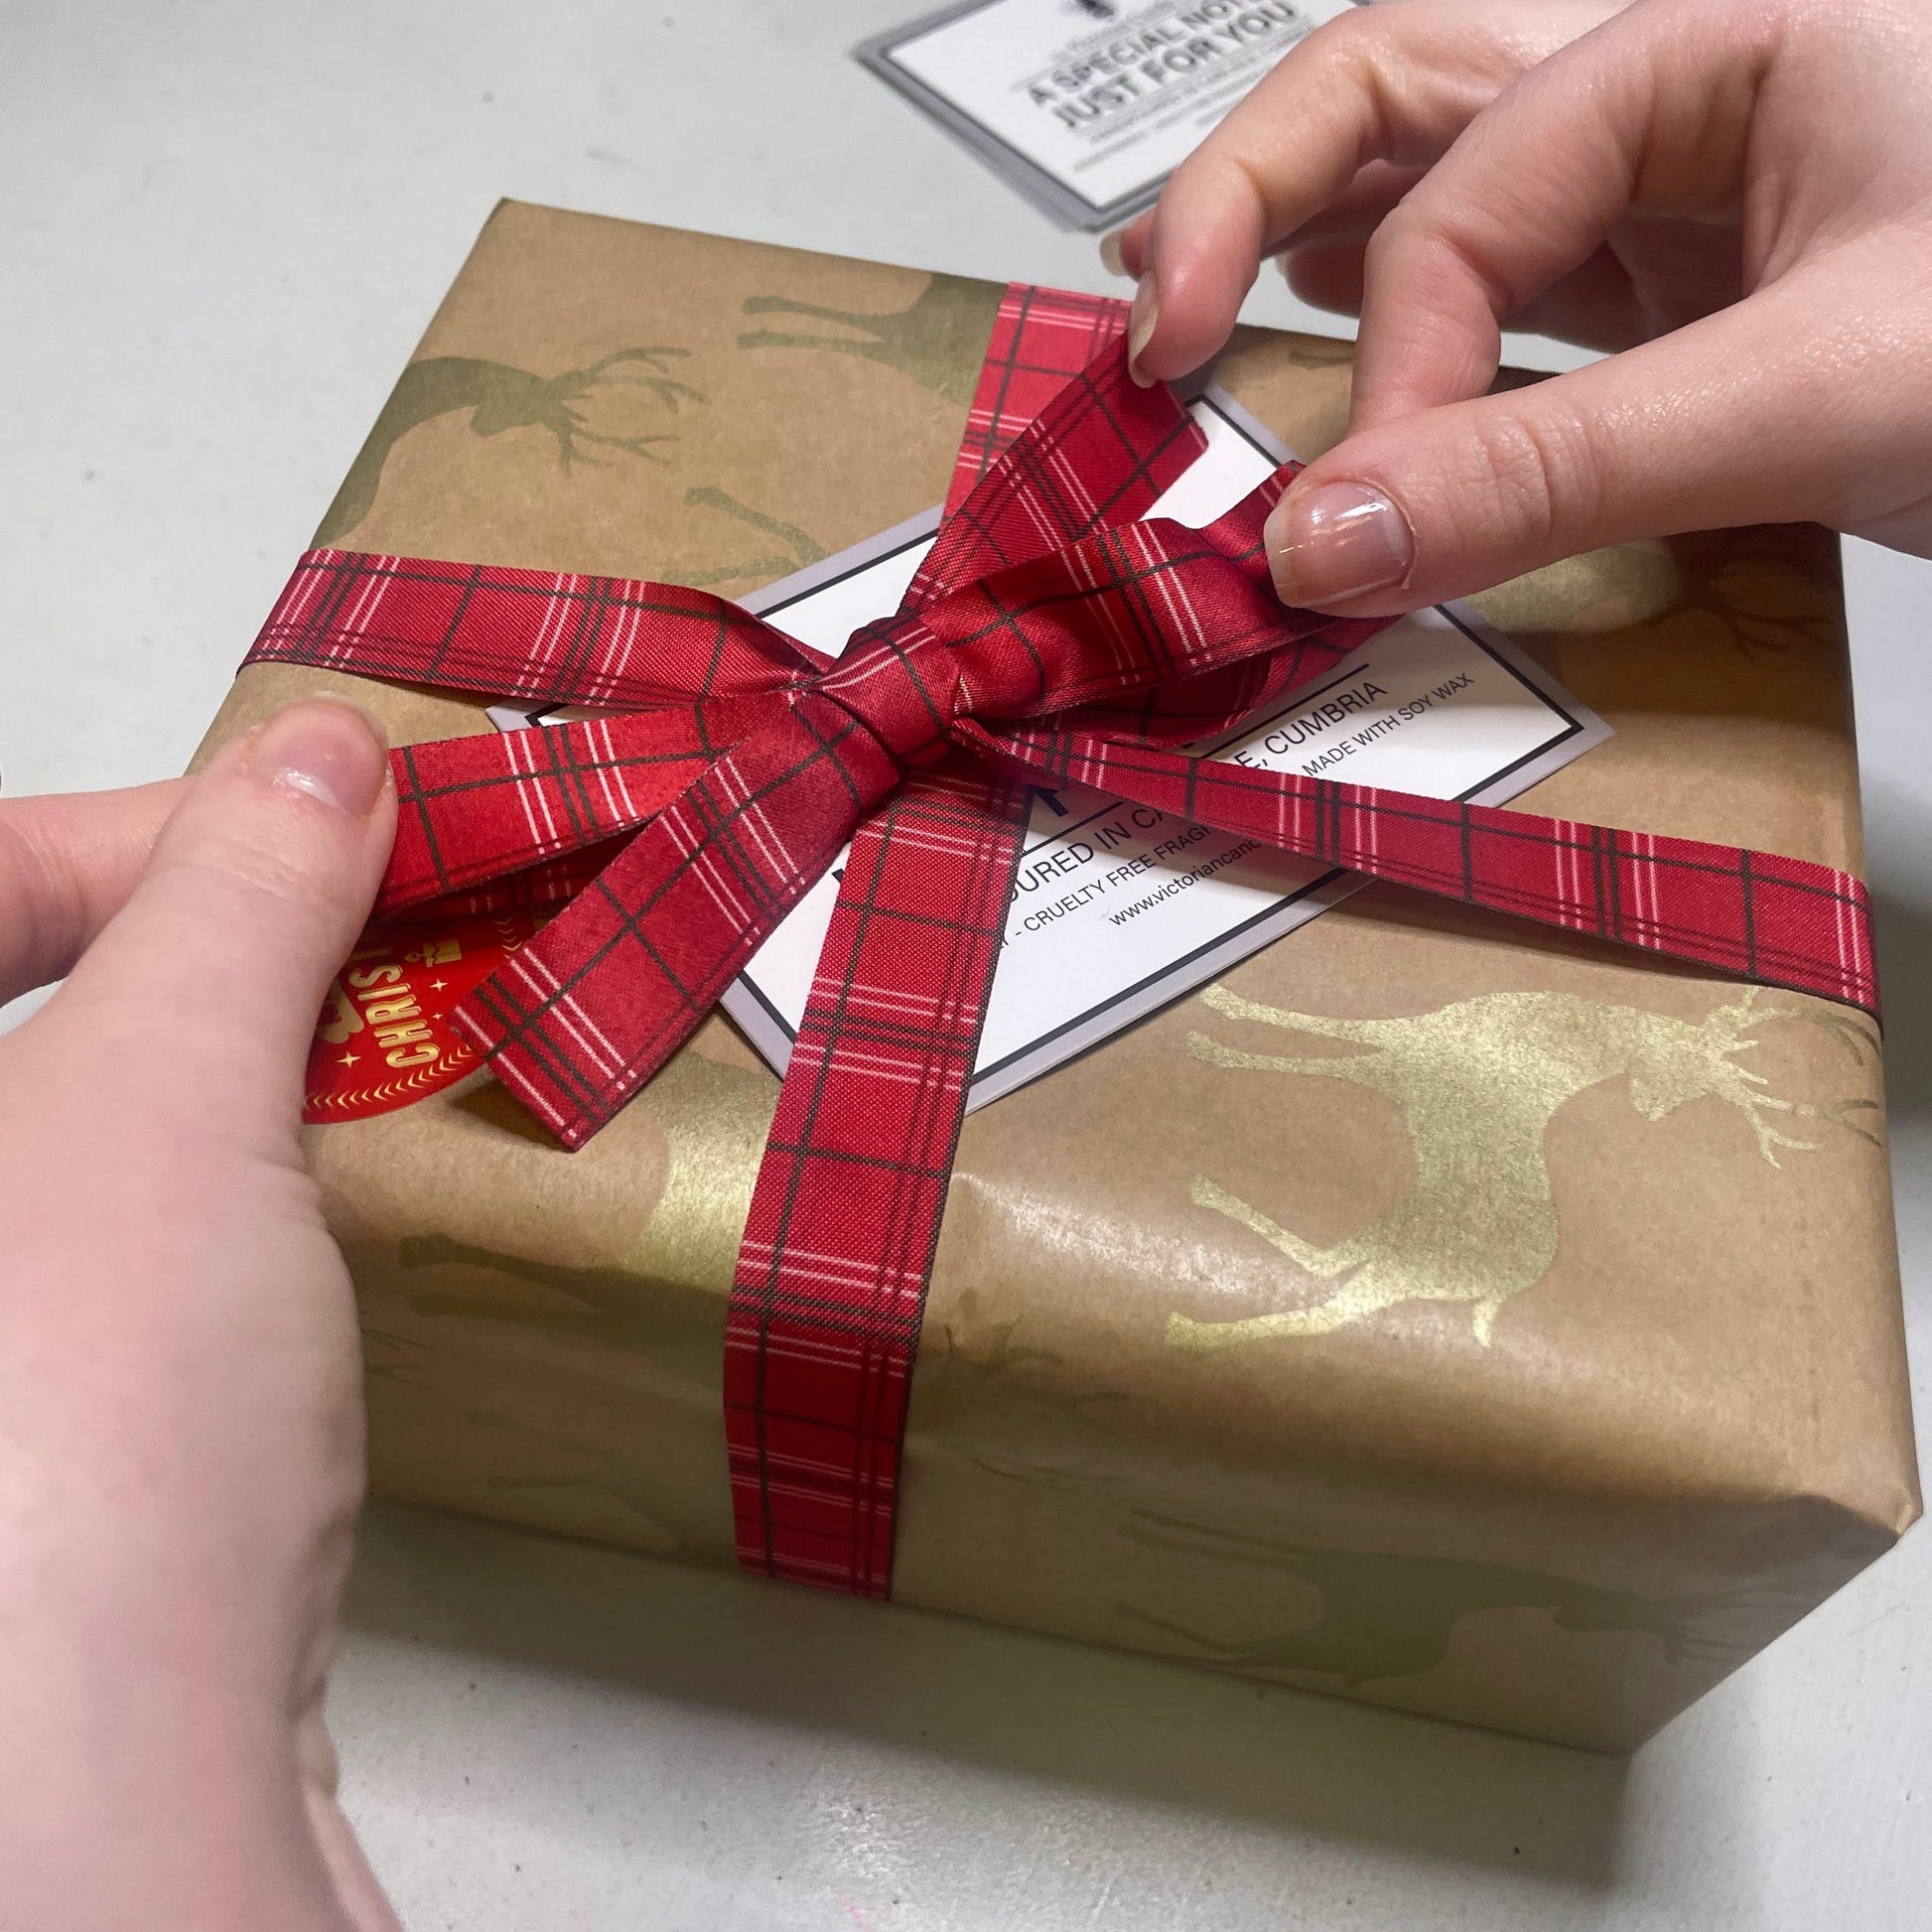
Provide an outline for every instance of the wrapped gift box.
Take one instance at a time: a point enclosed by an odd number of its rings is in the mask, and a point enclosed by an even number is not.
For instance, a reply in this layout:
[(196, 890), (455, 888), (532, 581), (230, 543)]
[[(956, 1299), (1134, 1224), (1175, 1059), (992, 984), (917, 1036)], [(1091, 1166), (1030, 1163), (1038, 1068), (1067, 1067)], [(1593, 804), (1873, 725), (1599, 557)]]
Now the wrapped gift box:
[[(897, 1598), (1595, 1748), (1629, 1748), (1887, 1548), (1918, 1512), (1874, 1033), (1857, 1016), (1376, 887), (1073, 1063), (970, 1117), (958, 1154), (911, 1399), (895, 1591)], [(319, 540), (344, 548), (683, 582), (741, 596), (940, 499), (1000, 293), (996, 285), (507, 204), (493, 215), (324, 519)], [(719, 1391), (726, 1295), (777, 1080), (716, 1017), (607, 1131), (567, 1155), (483, 1072), (404, 1110), (311, 1130), (311, 1153), (363, 1302), (375, 1483), (382, 1491), (715, 1566), (734, 1562)], [(1816, 529), (1755, 529), (1587, 557), (1495, 592), (1485, 607), (1615, 727), (1615, 737), (1525, 796), (1526, 808), (1859, 866), (1859, 809), (1835, 545)], [(1341, 432), (1347, 345), (1244, 330), (1216, 367), (1219, 382), (1305, 456)], [(304, 691), (349, 689), (402, 743), (492, 729), (479, 708), (433, 693), (262, 664), (240, 675), (210, 746)]]

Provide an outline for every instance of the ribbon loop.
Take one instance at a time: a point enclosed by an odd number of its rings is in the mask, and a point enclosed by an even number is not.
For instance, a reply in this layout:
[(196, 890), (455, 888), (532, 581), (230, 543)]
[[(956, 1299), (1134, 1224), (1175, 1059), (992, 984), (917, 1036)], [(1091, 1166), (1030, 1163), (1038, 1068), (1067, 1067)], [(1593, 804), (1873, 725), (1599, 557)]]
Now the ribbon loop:
[(686, 788), (725, 749), (787, 715), (793, 700), (789, 693), (711, 701), (691, 708), (644, 711), (400, 748), (393, 757), (399, 810), (397, 837), (376, 908), (386, 916), (458, 891), (513, 875), (639, 828)]
[(303, 556), (250, 652), (248, 661), (277, 661), (358, 672), (500, 700), (633, 710), (782, 690), (826, 663), (820, 655), (723, 598), (684, 586), (317, 549)]
[[(1042, 406), (1016, 426), (1011, 440), (958, 500), (951, 501), (934, 545), (908, 589), (902, 608), (913, 612), (993, 571), (1022, 564), (1099, 531), (1141, 517), (1207, 447), (1204, 434), (1164, 383), (1143, 387), (1133, 381), (1124, 355), (1115, 352), (1124, 333), (1119, 325), (1096, 331), (1092, 307), (1081, 320), (1088, 353), (1065, 374), (1057, 374)], [(997, 394), (990, 410), (997, 422), (1013, 390), (1050, 371), (1036, 366), (1011, 366), (1002, 372), (988, 359)]]

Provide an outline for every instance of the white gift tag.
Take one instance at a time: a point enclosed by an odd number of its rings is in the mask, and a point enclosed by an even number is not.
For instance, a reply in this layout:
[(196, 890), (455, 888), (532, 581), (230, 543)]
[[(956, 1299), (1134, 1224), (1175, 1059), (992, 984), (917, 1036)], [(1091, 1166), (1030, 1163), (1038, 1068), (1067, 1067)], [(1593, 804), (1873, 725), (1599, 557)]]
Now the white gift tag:
[(1320, 23), (1347, 10), (1352, 0), (968, 0), (865, 42), (857, 56), (1043, 208), (1072, 227), (1095, 229), (1112, 225), (1155, 199), (1172, 170), (1291, 47)]
[[(1320, 913), (1366, 882), (1235, 837), (1074, 787), (1035, 795), (968, 1106), (983, 1106), (1142, 1018)], [(1502, 803), (1609, 737), (1609, 728), (1463, 607), (1442, 607), (1399, 621), (1322, 676), (1199, 751), (1247, 764), (1482, 803)], [(836, 657), (860, 624), (892, 614), (931, 544), (940, 518), (936, 508), (776, 583), (743, 602), (792, 636)], [(778, 1071), (786, 1065), (839, 889), (836, 865), (774, 930), (721, 1003)], [(1231, 399), (1209, 388), (1191, 405), (1208, 449), (1149, 511), (1197, 528), (1232, 507), (1288, 457), (1269, 432)], [(489, 714), (506, 730), (564, 715), (497, 706)]]

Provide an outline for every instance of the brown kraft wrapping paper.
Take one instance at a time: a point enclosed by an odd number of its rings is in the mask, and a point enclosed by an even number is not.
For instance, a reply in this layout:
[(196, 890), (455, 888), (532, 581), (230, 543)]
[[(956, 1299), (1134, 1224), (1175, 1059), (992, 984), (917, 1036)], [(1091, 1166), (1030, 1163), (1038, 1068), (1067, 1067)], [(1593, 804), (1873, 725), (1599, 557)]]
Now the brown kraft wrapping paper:
[[(897, 1598), (1600, 1749), (1628, 1749), (1888, 1547), (1918, 1512), (1875, 1038), (1860, 1019), (1376, 887), (1104, 1046), (968, 1119), (958, 1156), (912, 1395), (896, 1581)], [(508, 204), (494, 213), (326, 517), (319, 539), (346, 548), (684, 582), (739, 596), (939, 500), (999, 292), (996, 285)], [(375, 1486), (385, 1492), (727, 1568), (734, 1563), (718, 1389), (726, 1298), (776, 1079), (716, 1017), (611, 1128), (567, 1156), (483, 1073), (403, 1112), (310, 1131), (310, 1152), (362, 1297)], [(1859, 804), (1835, 546), (1822, 531), (1781, 527), (1598, 552), (1478, 600), (1615, 727), (1614, 739), (1525, 796), (1525, 808), (1860, 866)], [(1336, 440), (1347, 408), (1347, 345), (1245, 330), (1218, 366), (1220, 381), (1305, 456)], [(207, 747), (304, 691), (350, 690), (403, 743), (492, 727), (466, 701), (266, 665), (241, 673)]]

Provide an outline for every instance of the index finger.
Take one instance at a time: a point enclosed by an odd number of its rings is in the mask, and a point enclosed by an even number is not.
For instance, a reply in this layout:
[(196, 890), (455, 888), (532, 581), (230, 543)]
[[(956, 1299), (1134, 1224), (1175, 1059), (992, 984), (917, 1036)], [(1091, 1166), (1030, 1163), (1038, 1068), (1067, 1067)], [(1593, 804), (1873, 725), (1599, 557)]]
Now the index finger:
[(176, 779), (119, 790), (11, 799), (0, 803), (0, 1004), (66, 975), (99, 930), (125, 902), (148, 864), (156, 837), (182, 795), (187, 780)]
[(1116, 240), (1119, 265), (1142, 274), (1135, 367), (1148, 378), (1175, 379), (1208, 361), (1226, 342), (1262, 259), (1342, 194), (1371, 161), (1423, 167), (1441, 156), (1497, 92), (1529, 67), (1614, 9), (1606, 0), (1557, 0), (1527, 21), (1496, 23), (1487, 9), (1420, 0), (1412, 6), (1354, 9), (1316, 29), (1287, 55), (1175, 171), (1153, 213)]

